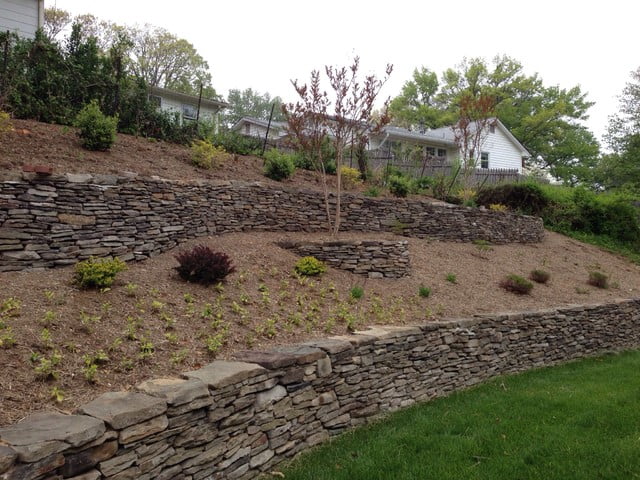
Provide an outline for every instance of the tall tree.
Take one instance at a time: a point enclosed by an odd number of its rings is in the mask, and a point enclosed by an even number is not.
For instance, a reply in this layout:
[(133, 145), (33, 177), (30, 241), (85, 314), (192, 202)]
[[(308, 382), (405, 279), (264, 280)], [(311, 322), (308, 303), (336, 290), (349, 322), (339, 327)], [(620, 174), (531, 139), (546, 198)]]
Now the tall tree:
[(267, 120), (270, 114), (272, 106), (275, 105), (273, 112), (273, 121), (284, 121), (284, 115), (282, 112), (282, 100), (279, 96), (271, 97), (268, 92), (261, 94), (250, 88), (244, 90), (234, 89), (229, 90), (227, 101), (231, 106), (226, 109), (221, 117), (221, 122), (229, 128), (243, 117), (247, 116)]
[(50, 8), (46, 8), (44, 14), (44, 18), (43, 31), (46, 37), (51, 41), (55, 41), (57, 36), (61, 34), (72, 22), (73, 18), (69, 12), (55, 7)]
[[(576, 165), (593, 163), (599, 152), (599, 146), (595, 138), (581, 122), (588, 118), (588, 109), (593, 105), (577, 85), (567, 90), (556, 86), (546, 86), (537, 74), (527, 75), (519, 62), (507, 56), (497, 56), (490, 63), (481, 58), (465, 59), (458, 65), (443, 72), (436, 92), (434, 74), (426, 76), (430, 79), (429, 102), (422, 103), (419, 96), (414, 97), (417, 105), (433, 108), (456, 121), (460, 113), (461, 100), (467, 96), (479, 99), (481, 95), (494, 97), (495, 103), (495, 114), (531, 154), (530, 167), (542, 167), (556, 177), (568, 180), (572, 178)], [(408, 115), (406, 110), (400, 109), (400, 113), (395, 112), (400, 124), (404, 115)], [(393, 101), (399, 103), (403, 93)]]
[(162, 28), (146, 25), (141, 28), (133, 28), (128, 31), (133, 44), (131, 55), (131, 69), (134, 74), (144, 79), (149, 85), (172, 89), (186, 93), (197, 95), (201, 85), (205, 89), (203, 93), (207, 98), (213, 98), (217, 96), (211, 84), (211, 77), (208, 64), (191, 43), (184, 39), (180, 39), (168, 31)]

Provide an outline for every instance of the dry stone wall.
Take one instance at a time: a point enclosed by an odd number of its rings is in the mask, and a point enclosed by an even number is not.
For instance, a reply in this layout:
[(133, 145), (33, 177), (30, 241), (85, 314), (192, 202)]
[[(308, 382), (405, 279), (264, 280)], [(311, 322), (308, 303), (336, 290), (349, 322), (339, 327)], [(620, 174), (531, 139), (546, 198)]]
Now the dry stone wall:
[(355, 274), (367, 276), (371, 278), (399, 278), (409, 275), (410, 269), (409, 252), (407, 247), (408, 241), (333, 241), (331, 242), (283, 242), (278, 244), (283, 248), (292, 250), (301, 256), (311, 256), (324, 261), (332, 267), (348, 271)]
[(265, 352), (249, 351), (238, 354), (237, 361), (216, 361), (198, 370), (185, 373), (182, 378), (150, 380), (139, 385), (136, 391), (106, 393), (81, 408), (74, 416), (48, 412), (33, 415), (12, 426), (0, 428), (0, 478), (6, 480), (68, 479), (81, 480), (112, 479), (165, 480), (252, 479), (292, 456), (372, 417), (465, 388), (498, 374), (515, 372), (608, 351), (639, 347), (640, 343), (640, 300), (622, 300), (615, 303), (532, 312), (489, 315), (410, 326), (375, 328), (360, 333), (280, 348)]
[[(170, 249), (185, 240), (205, 235), (241, 231), (324, 231), (326, 227), (323, 199), (321, 193), (281, 188), (255, 183), (229, 182), (184, 182), (103, 175), (66, 174), (58, 177), (35, 177), (17, 181), (0, 182), (0, 271), (45, 268), (71, 264), (91, 256), (118, 256), (125, 260), (143, 259)], [(412, 237), (426, 237), (456, 241), (486, 240), (496, 244), (516, 242), (540, 242), (544, 234), (542, 221), (538, 218), (408, 199), (373, 199), (344, 193), (342, 201), (342, 230), (347, 231), (376, 232), (392, 232)]]

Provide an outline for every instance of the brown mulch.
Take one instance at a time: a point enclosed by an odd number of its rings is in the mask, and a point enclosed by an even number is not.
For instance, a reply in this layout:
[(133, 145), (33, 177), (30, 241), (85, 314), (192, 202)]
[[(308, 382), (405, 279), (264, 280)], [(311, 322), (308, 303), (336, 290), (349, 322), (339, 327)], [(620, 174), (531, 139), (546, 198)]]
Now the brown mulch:
[[(219, 289), (182, 282), (175, 273), (175, 252), (168, 252), (143, 262), (129, 264), (109, 291), (81, 290), (73, 284), (73, 267), (37, 272), (0, 272), (0, 304), (10, 298), (20, 300), (18, 315), (1, 317), (0, 338), (9, 331), (16, 344), (0, 350), (0, 425), (12, 423), (34, 411), (47, 408), (69, 411), (105, 391), (131, 388), (144, 379), (169, 375), (200, 367), (215, 358), (231, 358), (236, 350), (257, 349), (333, 334), (345, 334), (349, 325), (362, 329), (367, 325), (420, 323), (438, 318), (470, 316), (479, 313), (529, 310), (636, 297), (640, 291), (640, 268), (617, 256), (551, 232), (541, 244), (486, 246), (408, 238), (412, 275), (402, 279), (368, 279), (331, 268), (319, 278), (299, 279), (292, 272), (297, 256), (276, 246), (281, 240), (322, 240), (322, 234), (262, 233), (230, 234), (191, 241), (179, 246), (179, 251), (202, 242), (231, 256), (237, 269)], [(30, 122), (15, 122), (16, 128), (28, 128), (31, 134), (11, 133), (13, 140), (0, 139), (0, 165), (5, 174), (18, 172), (25, 156), (32, 162), (53, 164), (57, 171), (108, 173), (130, 170), (146, 175), (161, 173), (163, 177), (181, 179), (202, 178), (202, 171), (189, 167), (185, 148), (121, 135), (111, 154), (95, 154), (79, 150), (75, 136), (61, 127)], [(500, 279), (510, 273), (526, 276), (536, 267), (552, 274), (548, 285), (536, 284), (530, 295), (516, 295), (499, 288)], [(231, 164), (209, 174), (225, 178), (263, 181), (260, 160), (245, 156), (244, 168), (233, 170)], [(98, 367), (93, 383), (85, 380), (85, 356), (94, 356), (101, 351), (109, 358)], [(51, 359), (56, 351), (62, 358), (54, 370), (58, 379), (47, 379), (35, 372), (42, 359)], [(612, 288), (604, 290), (587, 285), (588, 272), (595, 270), (609, 274)], [(404, 239), (393, 235), (341, 233), (339, 239)], [(311, 173), (308, 179), (293, 179), (291, 185), (318, 186)], [(359, 301), (350, 298), (349, 291), (356, 285), (363, 287), (364, 295)], [(50, 397), (55, 387), (65, 398), (58, 404)], [(428, 298), (418, 296), (420, 285), (432, 290)], [(455, 276), (456, 284), (446, 280), (448, 274)]]

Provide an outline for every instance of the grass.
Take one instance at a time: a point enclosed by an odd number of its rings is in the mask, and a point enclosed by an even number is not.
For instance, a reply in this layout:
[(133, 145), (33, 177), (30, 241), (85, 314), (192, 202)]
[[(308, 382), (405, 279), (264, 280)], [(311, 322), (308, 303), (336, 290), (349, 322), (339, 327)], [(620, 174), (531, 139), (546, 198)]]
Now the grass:
[(472, 479), (478, 480), (523, 479), (563, 480), (570, 479), (635, 479), (640, 478), (640, 382), (637, 372), (640, 367), (640, 350), (574, 362), (562, 366), (531, 371), (523, 374), (496, 378), (478, 387), (396, 413), (385, 420), (350, 432), (297, 459), (284, 472), (288, 480), (431, 479), (445, 480)]

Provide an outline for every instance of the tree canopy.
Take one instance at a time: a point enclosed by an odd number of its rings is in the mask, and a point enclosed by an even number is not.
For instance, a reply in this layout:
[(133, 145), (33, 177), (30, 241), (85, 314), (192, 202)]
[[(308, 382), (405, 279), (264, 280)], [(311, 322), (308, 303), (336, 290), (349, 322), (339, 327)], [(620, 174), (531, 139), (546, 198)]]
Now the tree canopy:
[(221, 115), (221, 122), (229, 128), (243, 117), (247, 116), (267, 120), (271, 112), (272, 105), (276, 104), (273, 113), (273, 121), (283, 121), (284, 117), (281, 106), (283, 101), (279, 96), (271, 97), (268, 92), (261, 94), (248, 87), (246, 90), (234, 89), (229, 90), (227, 101), (231, 106)]
[(538, 74), (526, 75), (521, 63), (507, 56), (496, 56), (490, 63), (481, 58), (464, 59), (457, 67), (446, 69), (439, 78), (434, 72), (424, 67), (415, 70), (412, 79), (406, 82), (399, 96), (393, 99), (390, 110), (396, 124), (414, 129), (438, 127), (458, 121), (460, 113), (460, 102), (466, 95), (478, 99), (481, 95), (494, 97), (495, 102), (495, 114), (531, 154), (530, 167), (543, 167), (556, 177), (571, 181), (580, 166), (594, 164), (599, 152), (599, 145), (592, 133), (581, 123), (588, 118), (588, 109), (593, 105), (578, 86), (567, 89), (556, 86), (546, 86)]

